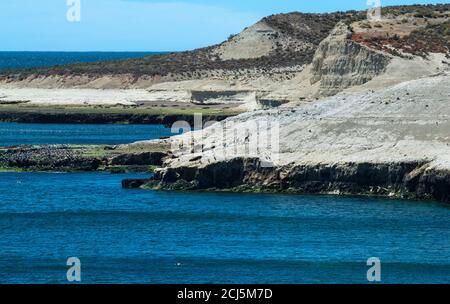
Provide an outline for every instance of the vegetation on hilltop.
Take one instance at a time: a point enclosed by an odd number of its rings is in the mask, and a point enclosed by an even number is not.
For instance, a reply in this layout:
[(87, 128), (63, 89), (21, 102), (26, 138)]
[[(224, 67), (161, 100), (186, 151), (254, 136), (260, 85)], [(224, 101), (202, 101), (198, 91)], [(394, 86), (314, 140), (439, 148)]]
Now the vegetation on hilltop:
[(309, 43), (313, 45), (317, 45), (328, 36), (330, 32), (336, 25), (339, 22), (346, 19), (351, 20), (358, 12), (349, 12), (345, 13), (341, 12), (326, 14), (306, 14), (294, 12), (295, 13), (272, 15), (261, 20), (273, 28), (284, 34)]
[(317, 45), (324, 39), (338, 22), (352, 15), (352, 13), (339, 13), (328, 14), (314, 14), (294, 13), (273, 15), (262, 20), (282, 33), (293, 38), (312, 44), (314, 47), (305, 51), (299, 52), (284, 49), (280, 47), (273, 50), (270, 55), (252, 59), (243, 59), (221, 60), (214, 52), (217, 45), (184, 52), (165, 54), (125, 60), (107, 61), (92, 63), (86, 63), (52, 67), (48, 68), (36, 68), (5, 72), (4, 75), (15, 80), (21, 80), (31, 75), (45, 76), (56, 75), (60, 76), (75, 75), (83, 75), (96, 76), (108, 74), (129, 74), (138, 77), (145, 75), (152, 77), (157, 76), (184, 75), (190, 78), (200, 78), (203, 71), (220, 70), (265, 69), (307, 64), (311, 62)]
[(408, 35), (401, 37), (395, 33), (381, 36), (373, 36), (361, 34), (354, 34), (352, 39), (357, 42), (364, 44), (371, 48), (381, 50), (394, 55), (403, 56), (400, 52), (425, 57), (430, 53), (443, 53), (450, 57), (450, 20), (443, 23), (435, 24), (429, 24), (425, 27), (413, 31)]
[(427, 5), (414, 5), (398, 6), (382, 7), (382, 15), (391, 15), (396, 17), (407, 14), (412, 14), (416, 17), (423, 18), (432, 18), (437, 16), (437, 13), (442, 13), (450, 11), (450, 4), (429, 4)]
[[(276, 48), (267, 56), (251, 59), (243, 59), (221, 60), (214, 51), (219, 45), (184, 52), (159, 55), (133, 59), (77, 64), (44, 68), (35, 68), (4, 72), (0, 75), (0, 79), (17, 80), (22, 80), (30, 76), (48, 76), (55, 75), (62, 76), (85, 75), (91, 77), (96, 77), (109, 74), (116, 75), (132, 75), (136, 77), (147, 76), (151, 77), (180, 75), (188, 79), (196, 79), (204, 77), (204, 71), (234, 71), (256, 69), (260, 69), (264, 72), (274, 68), (307, 64), (311, 62), (318, 45), (330, 32), (338, 22), (343, 21), (349, 23), (366, 19), (366, 11), (349, 11), (324, 14), (310, 14), (300, 13), (278, 14), (267, 17), (261, 20), (284, 35), (304, 42), (312, 46), (305, 50), (299, 51), (284, 49), (280, 46)], [(449, 22), (442, 25), (430, 25), (426, 29), (414, 31), (410, 36), (402, 39), (394, 35), (382, 38), (360, 41), (369, 46), (390, 51), (384, 46), (389, 44), (406, 52), (422, 55), (432, 51), (444, 51), (449, 49), (448, 40)], [(413, 16), (426, 18), (449, 17), (450, 4), (439, 4), (437, 5), (420, 5), (387, 7), (382, 9), (382, 14), (396, 17), (409, 14)], [(275, 35), (273, 39), (278, 39)]]

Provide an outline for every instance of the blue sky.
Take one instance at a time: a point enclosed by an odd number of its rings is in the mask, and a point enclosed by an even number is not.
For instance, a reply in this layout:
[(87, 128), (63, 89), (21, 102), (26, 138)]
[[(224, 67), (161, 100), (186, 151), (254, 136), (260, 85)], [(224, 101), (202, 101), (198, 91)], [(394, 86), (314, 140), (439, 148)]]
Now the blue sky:
[[(330, 12), (340, 10), (367, 9), (366, 0), (204, 0), (81, 0), (81, 22), (68, 22), (66, 16), (68, 7), (65, 0), (2, 0), (0, 4), (0, 51), (177, 51), (196, 48), (221, 42), (229, 36), (256, 22), (265, 16), (276, 13), (296, 11), (309, 12)], [(417, 1), (400, 0), (392, 1), (382, 0), (382, 6), (418, 3), (441, 3), (446, 1)]]

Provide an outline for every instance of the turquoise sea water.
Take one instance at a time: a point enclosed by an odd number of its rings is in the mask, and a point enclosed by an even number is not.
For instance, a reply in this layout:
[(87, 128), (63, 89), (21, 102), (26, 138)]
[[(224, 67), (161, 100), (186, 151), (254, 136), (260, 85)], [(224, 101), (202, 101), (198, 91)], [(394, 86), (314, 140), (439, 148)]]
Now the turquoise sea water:
[(0, 52), (0, 70), (22, 68), (27, 68), (42, 67), (89, 62), (124, 59), (137, 58), (152, 55), (162, 54), (157, 52)]
[(173, 135), (170, 129), (160, 125), (124, 125), (116, 124), (112, 125), (68, 124), (30, 124), (8, 123), (0, 123), (0, 147), (19, 145), (42, 144), (124, 144), (144, 140), (150, 140)]
[[(374, 199), (317, 196), (162, 192), (122, 189), (120, 183), (123, 178), (146, 177), (150, 174), (66, 173), (0, 173), (0, 283), (66, 283), (67, 257), (77, 257), (81, 260), (82, 282), (87, 283), (366, 283), (367, 259), (375, 256), (381, 260), (382, 283), (450, 283), (450, 205), (437, 203)], [(66, 129), (65, 125), (26, 125), (16, 124), (10, 133), (0, 133), (0, 140), (9, 134), (11, 138), (23, 131), (29, 140), (41, 143), (53, 140), (52, 131)], [(104, 126), (82, 126), (86, 132), (82, 139), (90, 142), (116, 140), (103, 135), (114, 133), (118, 125)], [(122, 126), (120, 137), (126, 139), (134, 138), (135, 126)], [(63, 132), (59, 139), (75, 140), (80, 138), (73, 125), (71, 132)], [(34, 128), (40, 132), (29, 132)], [(0, 124), (0, 129), (8, 125)]]
[(382, 280), (386, 283), (449, 283), (450, 265), (449, 223), (450, 209), (444, 204), (350, 198), (275, 195), (198, 193), (175, 193), (120, 189), (120, 179), (147, 175), (114, 175), (103, 173), (48, 174), (44, 173), (1, 173), (0, 181), (0, 281), (4, 283), (66, 283), (67, 257), (78, 257), (82, 264), (82, 282), (87, 283), (341, 283), (366, 283), (366, 260), (370, 257), (380, 257), (382, 264)]

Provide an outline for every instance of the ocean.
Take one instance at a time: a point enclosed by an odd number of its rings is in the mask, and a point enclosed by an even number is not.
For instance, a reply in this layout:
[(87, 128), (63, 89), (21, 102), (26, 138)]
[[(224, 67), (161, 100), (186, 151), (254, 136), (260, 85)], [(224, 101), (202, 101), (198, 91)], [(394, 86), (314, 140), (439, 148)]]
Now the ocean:
[(0, 147), (23, 145), (56, 144), (125, 144), (140, 141), (156, 139), (173, 135), (172, 130), (161, 125), (128, 125), (114, 124), (110, 125), (88, 124), (31, 124), (9, 123), (0, 123)]
[(162, 54), (162, 52), (0, 52), (0, 71), (5, 70), (23, 68), (45, 67), (59, 65), (72, 64), (90, 62), (112, 60), (138, 58), (148, 56)]
[(78, 257), (82, 263), (82, 283), (366, 283), (367, 259), (374, 256), (381, 260), (382, 283), (450, 283), (450, 253), (448, 221), (450, 210), (447, 206), (435, 203), (336, 197), (209, 193), (178, 193), (120, 189), (120, 183), (123, 178), (148, 177), (148, 174), (115, 175), (106, 173), (75, 173), (61, 174), (39, 173), (0, 173), (0, 282), (5, 283), (66, 283), (67, 257)]

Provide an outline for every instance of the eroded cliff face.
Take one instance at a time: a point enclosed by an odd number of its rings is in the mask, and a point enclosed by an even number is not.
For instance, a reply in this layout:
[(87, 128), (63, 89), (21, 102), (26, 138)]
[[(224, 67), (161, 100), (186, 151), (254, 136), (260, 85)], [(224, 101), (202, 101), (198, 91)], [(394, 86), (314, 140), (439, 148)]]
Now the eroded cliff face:
[(365, 83), (384, 72), (390, 61), (390, 56), (368, 48), (351, 40), (351, 31), (346, 23), (340, 22), (328, 37), (321, 42), (315, 54), (312, 64), (312, 68), (311, 85), (320, 81), (320, 86), (318, 94), (322, 96), (331, 96), (347, 88)]
[(414, 162), (371, 163), (367, 162), (356, 163), (318, 164), (306, 164), (268, 168), (261, 165), (261, 160), (254, 158), (237, 158), (226, 161), (212, 164), (202, 167), (187, 167), (169, 168), (159, 171), (151, 181), (137, 185), (166, 190), (218, 190), (272, 192), (283, 193), (361, 195), (369, 195), (415, 199), (429, 199), (450, 202), (450, 171), (434, 168), (432, 163)]

